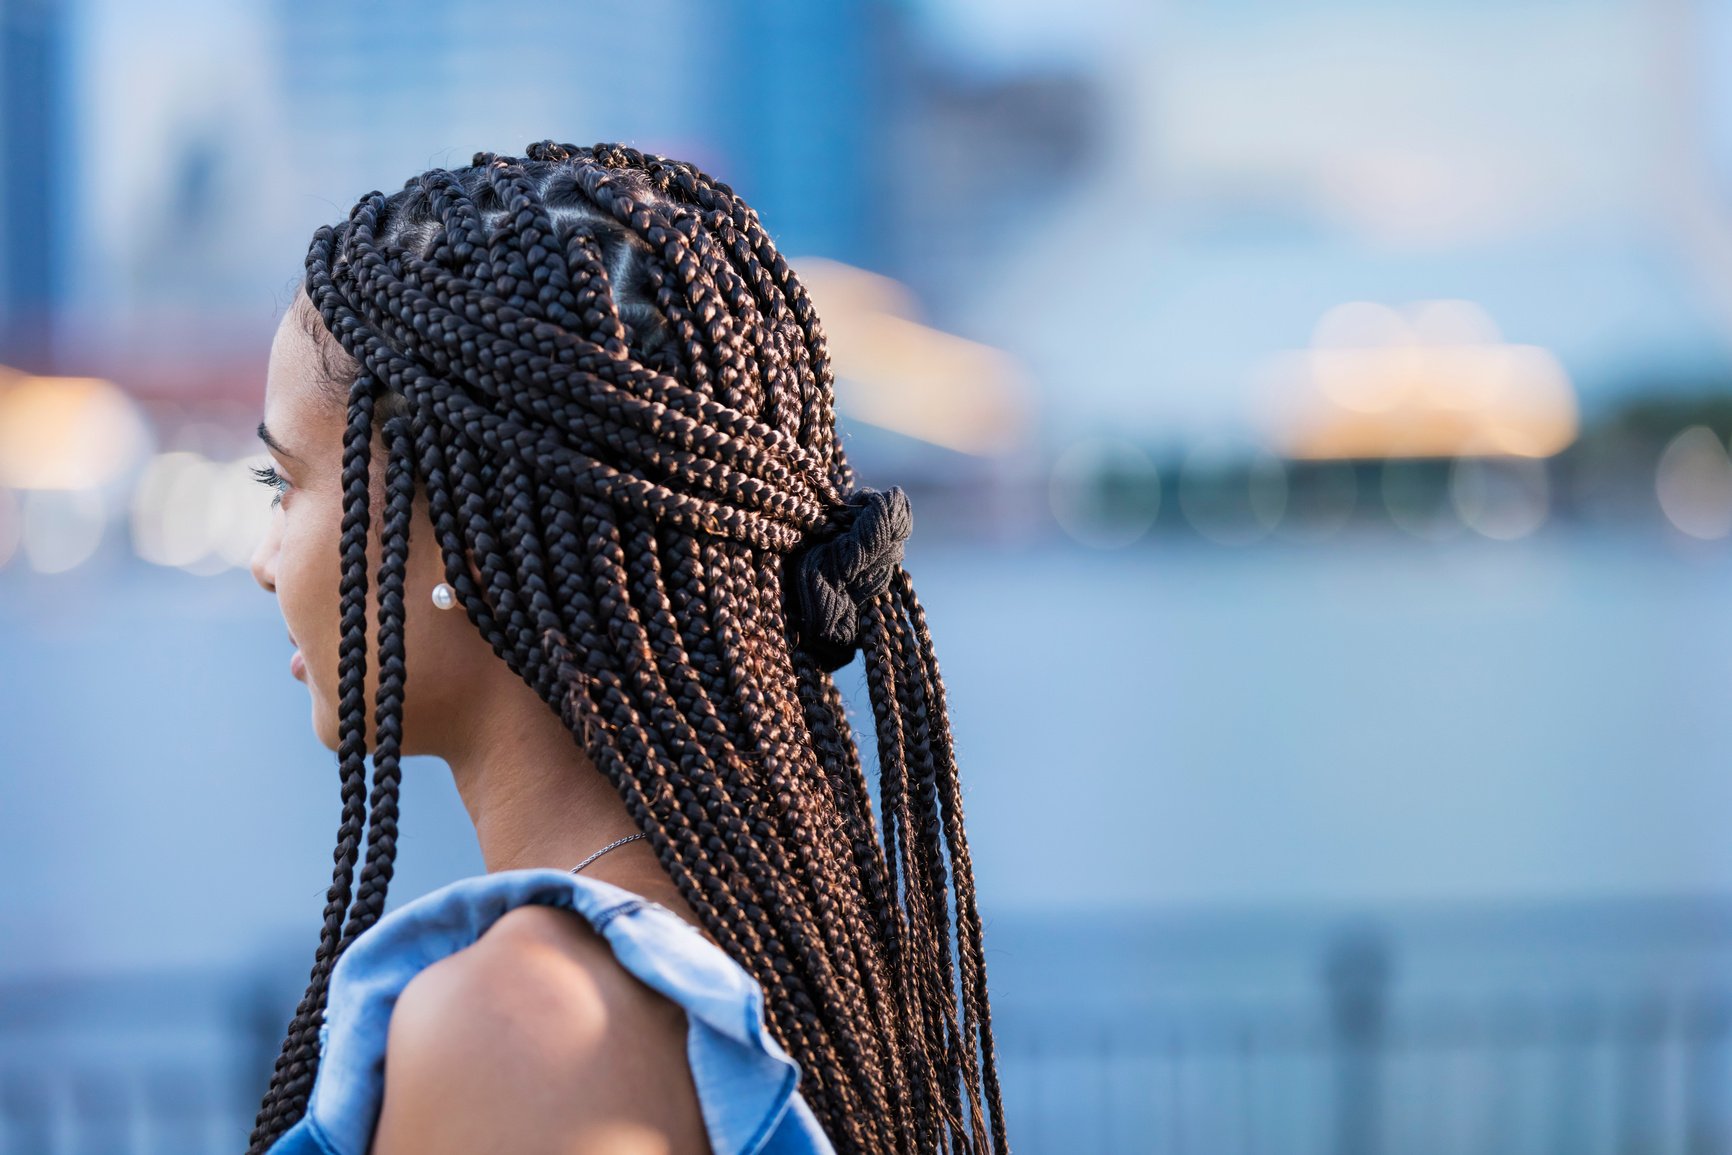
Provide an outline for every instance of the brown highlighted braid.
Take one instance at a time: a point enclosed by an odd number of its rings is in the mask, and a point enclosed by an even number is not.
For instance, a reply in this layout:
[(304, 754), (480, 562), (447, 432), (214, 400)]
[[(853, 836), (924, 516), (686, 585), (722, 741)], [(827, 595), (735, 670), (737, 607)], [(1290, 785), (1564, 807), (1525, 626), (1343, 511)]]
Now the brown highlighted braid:
[[(425, 492), (449, 582), (491, 648), (553, 708), (620, 795), (675, 884), (717, 942), (763, 986), (768, 1028), (803, 1068), (800, 1088), (840, 1153), (1008, 1152), (976, 901), (944, 691), (924, 613), (904, 568), (891, 562), (838, 610), (842, 647), (807, 639), (791, 584), (813, 550), (846, 534), (864, 509), (835, 427), (833, 378), (822, 328), (805, 291), (746, 203), (693, 165), (607, 143), (585, 148), (542, 140), (519, 158), (477, 152), (468, 168), (428, 170), (388, 197), (373, 191), (311, 241), (304, 284), (324, 326), (348, 415), (343, 458), (339, 761), (343, 808), (323, 926), (308, 988), (292, 1019), (248, 1148), (259, 1155), (304, 1114), (319, 1060), (318, 1032), (334, 961), (382, 915), (395, 857), (403, 676), (403, 576), (414, 493)], [(387, 453), (379, 600), (372, 792), (365, 790), (369, 457), (376, 428)], [(879, 763), (878, 818), (833, 672), (858, 649), (865, 668)]]

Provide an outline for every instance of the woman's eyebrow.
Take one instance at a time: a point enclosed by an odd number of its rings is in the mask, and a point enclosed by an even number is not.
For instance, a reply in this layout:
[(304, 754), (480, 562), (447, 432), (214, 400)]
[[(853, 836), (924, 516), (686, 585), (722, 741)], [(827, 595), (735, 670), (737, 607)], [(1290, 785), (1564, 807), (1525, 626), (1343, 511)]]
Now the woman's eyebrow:
[(300, 462), (298, 457), (280, 444), (268, 429), (265, 423), (262, 419), (257, 428), (257, 433), (260, 439), (271, 449), (280, 455)]

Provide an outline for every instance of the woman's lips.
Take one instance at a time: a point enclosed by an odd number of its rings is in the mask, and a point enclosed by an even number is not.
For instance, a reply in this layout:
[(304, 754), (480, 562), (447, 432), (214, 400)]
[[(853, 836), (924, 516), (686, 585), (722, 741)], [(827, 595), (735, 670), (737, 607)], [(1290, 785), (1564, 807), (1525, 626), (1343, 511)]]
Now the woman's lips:
[(290, 674), (298, 680), (304, 680), (305, 670), (305, 663), (302, 653), (298, 649), (290, 656)]

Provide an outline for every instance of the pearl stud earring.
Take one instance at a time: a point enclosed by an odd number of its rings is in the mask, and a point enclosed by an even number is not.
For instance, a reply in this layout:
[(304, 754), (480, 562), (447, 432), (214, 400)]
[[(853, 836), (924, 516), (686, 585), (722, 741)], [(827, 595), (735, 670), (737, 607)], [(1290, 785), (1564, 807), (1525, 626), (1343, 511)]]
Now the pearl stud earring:
[(435, 606), (442, 610), (452, 609), (456, 604), (456, 597), (454, 588), (447, 583), (442, 582), (433, 587), (431, 594), (431, 598)]

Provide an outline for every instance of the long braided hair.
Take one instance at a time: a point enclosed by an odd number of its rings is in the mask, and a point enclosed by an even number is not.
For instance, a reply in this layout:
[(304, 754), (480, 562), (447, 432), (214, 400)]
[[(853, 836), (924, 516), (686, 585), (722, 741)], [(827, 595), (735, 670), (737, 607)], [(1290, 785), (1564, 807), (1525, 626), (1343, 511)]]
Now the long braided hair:
[[(343, 464), (339, 759), (342, 813), (319, 947), (252, 1132), (249, 1155), (259, 1155), (304, 1114), (319, 1061), (318, 1032), (334, 961), (382, 915), (395, 857), (404, 672), (402, 587), (413, 495), (425, 491), (448, 580), (492, 649), (552, 707), (622, 798), (674, 883), (716, 941), (763, 986), (767, 1027), (802, 1067), (801, 1091), (841, 1153), (1008, 1152), (974, 887), (944, 692), (925, 615), (899, 559), (911, 516), (903, 491), (857, 490), (835, 428), (833, 373), (813, 304), (751, 210), (727, 185), (686, 163), (608, 143), (586, 147), (538, 141), (520, 158), (477, 152), (467, 168), (423, 172), (393, 195), (365, 194), (341, 224), (314, 233), (303, 285), (350, 372)], [(387, 456), (377, 623), (378, 674), (371, 792), (365, 787), (369, 459), (376, 426)], [(877, 737), (879, 825), (834, 672), (861, 653)]]

